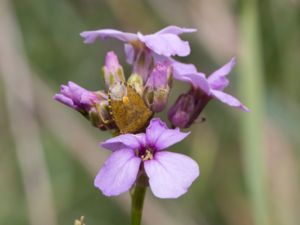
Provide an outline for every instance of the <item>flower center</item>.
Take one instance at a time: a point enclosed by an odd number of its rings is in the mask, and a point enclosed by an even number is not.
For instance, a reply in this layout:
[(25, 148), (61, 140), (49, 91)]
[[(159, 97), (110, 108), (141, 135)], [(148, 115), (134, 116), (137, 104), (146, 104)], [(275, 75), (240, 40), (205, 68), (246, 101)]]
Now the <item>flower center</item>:
[(143, 154), (140, 156), (143, 161), (150, 160), (154, 159), (153, 158), (153, 153), (151, 149), (146, 149), (144, 153), (145, 154)]

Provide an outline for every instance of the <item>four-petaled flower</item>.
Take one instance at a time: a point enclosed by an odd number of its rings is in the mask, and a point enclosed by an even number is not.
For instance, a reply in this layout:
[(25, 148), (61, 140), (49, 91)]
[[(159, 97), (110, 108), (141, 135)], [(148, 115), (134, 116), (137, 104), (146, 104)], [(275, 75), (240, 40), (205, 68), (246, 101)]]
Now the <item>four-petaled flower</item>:
[[(91, 31), (85, 31), (80, 34), (84, 39), (84, 42), (89, 44), (94, 42), (98, 38), (104, 39), (111, 38), (117, 39), (124, 42), (129, 44), (135, 47), (142, 47), (146, 46), (150, 50), (159, 55), (168, 57), (177, 55), (180, 56), (185, 56), (189, 55), (190, 51), (190, 47), (188, 42), (180, 39), (178, 35), (184, 33), (188, 33), (195, 32), (197, 29), (187, 28), (182, 28), (175, 26), (169, 26), (153, 34), (145, 35), (139, 32), (137, 34), (125, 32), (120, 31), (112, 29), (103, 29)], [(128, 55), (131, 50), (127, 44), (127, 51)]]
[(145, 172), (149, 180), (149, 185), (154, 195), (160, 198), (176, 198), (184, 194), (192, 183), (199, 175), (199, 169), (197, 163), (192, 159), (182, 154), (165, 151), (166, 148), (184, 139), (190, 133), (183, 133), (176, 129), (168, 129), (165, 123), (157, 118), (153, 118), (145, 133), (135, 134), (125, 134), (110, 139), (102, 143), (101, 146), (112, 151), (112, 155), (107, 159), (104, 165), (100, 170), (95, 179), (94, 184), (107, 196), (115, 196), (127, 191), (132, 187), (136, 180), (139, 172)]
[(235, 107), (247, 112), (250, 110), (245, 106), (237, 99), (231, 95), (228, 94), (223, 91), (229, 84), (229, 80), (227, 79), (227, 75), (230, 73), (236, 62), (235, 58), (232, 58), (230, 61), (219, 69), (214, 72), (206, 79), (204, 74), (198, 73), (191, 73), (186, 75), (186, 77), (190, 78), (190, 79), (192, 83), (196, 88), (200, 88), (204, 93), (213, 98), (217, 99), (226, 104), (230, 106)]
[(171, 107), (168, 113), (168, 116), (170, 120), (175, 127), (187, 128), (196, 120), (203, 109), (211, 99), (217, 99), (222, 102), (232, 107), (238, 108), (246, 112), (251, 111), (237, 99), (231, 95), (226, 93), (223, 91), (229, 84), (229, 79), (228, 81), (227, 76), (231, 71), (235, 63), (235, 58), (232, 58), (229, 62), (206, 78), (204, 73), (198, 72), (195, 66), (191, 64), (186, 64), (178, 62), (173, 62), (173, 75), (178, 79), (185, 82), (189, 82), (192, 86), (190, 91), (186, 94), (182, 94), (177, 100), (175, 104)]
[(137, 34), (124, 32), (112, 29), (103, 29), (92, 31), (86, 31), (79, 34), (84, 38), (84, 42), (88, 44), (93, 43), (98, 38), (103, 39), (112, 38), (117, 39), (125, 43), (124, 48), (127, 62), (133, 66), (132, 74), (137, 74), (142, 77), (143, 82), (146, 82), (150, 73), (153, 68), (154, 64), (161, 62), (165, 63), (167, 67), (172, 64), (174, 60), (170, 57), (175, 56), (181, 56), (181, 57), (189, 55), (191, 50), (188, 42), (180, 39), (179, 35), (183, 33), (188, 33), (195, 32), (197, 29), (189, 28), (183, 28), (176, 26), (169, 26), (153, 34), (144, 35), (139, 32)]

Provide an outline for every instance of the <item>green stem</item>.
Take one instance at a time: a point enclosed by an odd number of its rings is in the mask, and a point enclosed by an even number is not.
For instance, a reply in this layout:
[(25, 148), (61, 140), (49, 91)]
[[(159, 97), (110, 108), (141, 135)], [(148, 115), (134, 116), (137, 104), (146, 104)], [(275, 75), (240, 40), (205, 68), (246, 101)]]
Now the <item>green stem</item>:
[(136, 184), (131, 193), (132, 206), (131, 207), (131, 225), (140, 225), (141, 223), (142, 215), (144, 200), (147, 188), (147, 185), (145, 185), (145, 178), (144, 176), (140, 176), (137, 181)]

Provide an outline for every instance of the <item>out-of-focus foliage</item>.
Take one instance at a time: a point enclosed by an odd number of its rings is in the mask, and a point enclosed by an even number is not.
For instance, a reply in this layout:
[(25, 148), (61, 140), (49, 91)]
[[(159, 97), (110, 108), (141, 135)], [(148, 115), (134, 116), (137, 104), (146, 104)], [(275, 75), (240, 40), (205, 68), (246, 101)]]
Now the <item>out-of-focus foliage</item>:
[[(72, 0), (12, 0), (12, 12), (17, 18), (17, 29), (20, 29), (25, 48), (25, 54), (35, 79), (39, 78), (51, 93), (44, 106), (37, 102), (38, 108), (57, 108), (73, 118), (58, 118), (64, 128), (73, 119), (77, 120), (86, 134), (87, 130), (95, 142), (91, 144), (83, 143), (88, 139), (82, 138), (81, 151), (74, 150), (74, 145), (60, 137), (62, 128), (51, 127), (41, 112), (37, 113), (35, 118), (39, 125), (51, 186), (53, 190), (55, 211), (60, 225), (73, 224), (74, 220), (84, 214), (86, 225), (101, 224), (129, 224), (129, 216), (125, 208), (130, 206), (130, 202), (122, 203), (115, 198), (104, 197), (93, 185), (98, 160), (92, 157), (90, 165), (85, 151), (84, 145), (94, 145), (94, 152), (104, 151), (97, 146), (97, 141), (103, 141), (109, 135), (87, 126), (85, 119), (58, 103), (52, 103), (51, 95), (58, 91), (60, 84), (71, 80), (90, 90), (102, 89), (104, 85), (100, 72), (106, 51), (113, 50), (119, 54), (128, 77), (131, 69), (125, 63), (122, 45), (116, 41), (97, 42), (93, 45), (84, 45), (79, 35), (81, 31), (99, 28), (114, 28), (133, 32), (138, 31), (150, 33), (170, 24), (198, 28), (198, 34), (183, 36), (192, 44), (192, 55), (182, 61), (194, 63), (202, 71), (208, 74), (226, 62), (233, 54), (237, 54), (238, 68), (241, 37), (240, 22), (243, 4), (248, 1), (198, 0), (179, 1), (163, 0)], [(296, 0), (262, 0), (257, 5), (259, 49), (263, 74), (263, 92), (260, 97), (265, 107), (262, 124), (257, 127), (263, 135), (263, 161), (267, 173), (265, 179), (267, 185), (269, 216), (273, 225), (296, 225), (300, 220), (299, 177), (300, 167), (299, 148), (300, 80), (300, 2)], [(190, 138), (171, 149), (175, 151), (183, 151), (196, 159), (201, 169), (201, 176), (192, 186), (189, 192), (178, 200), (161, 200), (153, 202), (163, 207), (166, 216), (176, 219), (177, 217), (188, 218), (195, 224), (207, 225), (254, 225), (250, 196), (245, 177), (241, 132), (240, 126), (242, 117), (240, 112), (214, 101), (203, 111), (207, 122), (194, 124)], [(28, 199), (26, 199), (19, 166), (15, 151), (15, 141), (11, 133), (9, 116), (5, 100), (4, 85), (0, 78), (0, 129), (0, 224), (11, 224), (15, 225), (30, 224), (28, 213)], [(236, 71), (230, 77), (232, 84), (227, 92), (237, 93), (241, 84), (239, 76), (244, 76)], [(174, 89), (170, 101), (172, 104), (181, 91), (187, 89), (185, 85), (175, 82)], [(70, 129), (69, 137), (79, 133)], [(1, 27), (1, 35), (5, 36), (5, 27)], [(102, 165), (103, 159), (99, 159), (98, 168)], [(46, 96), (42, 93), (35, 93), (37, 100), (39, 95)], [(145, 202), (152, 197), (149, 192)]]

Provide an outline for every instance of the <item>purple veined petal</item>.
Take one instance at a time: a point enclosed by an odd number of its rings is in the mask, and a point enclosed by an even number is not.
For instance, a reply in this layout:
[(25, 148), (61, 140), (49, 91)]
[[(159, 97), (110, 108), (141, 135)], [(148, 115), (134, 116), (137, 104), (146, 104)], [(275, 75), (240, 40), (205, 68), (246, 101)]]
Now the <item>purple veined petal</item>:
[(251, 111), (239, 101), (239, 100), (232, 96), (221, 91), (213, 90), (212, 89), (211, 93), (213, 96), (222, 102), (230, 106), (238, 108), (246, 112), (247, 112)]
[(127, 191), (131, 188), (135, 181), (138, 173), (141, 160), (140, 158), (136, 157), (134, 152), (130, 149), (123, 149), (118, 151), (113, 152), (109, 158), (105, 162), (103, 166), (98, 173), (94, 181), (94, 185), (101, 190), (104, 195), (109, 196), (115, 196)]
[(179, 128), (173, 129), (169, 129), (164, 122), (162, 122), (159, 118), (155, 118), (153, 119), (152, 119), (147, 129), (146, 130), (146, 138), (147, 144), (153, 146), (158, 150), (162, 150), (178, 142), (179, 142), (188, 136), (190, 132), (186, 133), (180, 132)]
[(100, 144), (101, 146), (102, 147), (108, 149), (112, 151), (116, 151), (125, 148), (135, 149), (139, 149), (144, 145), (145, 139), (144, 134), (136, 134), (138, 135), (130, 134), (124, 134), (113, 138), (111, 138)]
[(146, 46), (157, 54), (166, 56), (167, 57), (178, 55), (179, 56), (186, 56), (190, 54), (190, 47), (188, 42), (182, 40), (176, 35), (168, 33), (163, 34), (159, 34), (143, 35), (140, 33), (138, 33), (138, 37), (141, 42), (145, 43)]
[(199, 88), (208, 95), (210, 94), (211, 89), (209, 84), (206, 78), (204, 73), (196, 72), (198, 73), (186, 74), (185, 77), (189, 78), (192, 83), (195, 87)]
[(111, 38), (119, 40), (125, 42), (129, 42), (134, 40), (137, 39), (137, 35), (136, 34), (124, 32), (112, 29), (99, 29), (101, 30), (87, 31), (81, 32), (80, 35), (83, 39), (84, 37), (84, 43), (89, 44), (90, 44), (95, 42), (97, 38), (104, 39)]
[(71, 98), (65, 96), (61, 94), (55, 94), (53, 98), (53, 99), (62, 103), (70, 107), (75, 109), (77, 107), (74, 104), (74, 103)]
[(186, 193), (188, 189), (191, 185), (194, 180), (198, 177), (200, 173), (199, 168), (197, 164), (194, 160), (189, 157), (182, 154), (175, 153), (164, 151), (160, 152), (157, 152), (152, 160), (145, 161), (144, 164), (145, 171), (149, 178), (149, 184), (152, 191), (155, 196), (161, 198), (176, 198)]
[(196, 67), (192, 64), (188, 64), (179, 62), (175, 60), (173, 60), (172, 63), (173, 73), (173, 77), (178, 80), (185, 82), (190, 82), (190, 78), (188, 78), (184, 75), (188, 74), (192, 74), (197, 73), (197, 71)]
[(220, 90), (220, 91), (224, 90), (224, 88), (228, 86), (229, 82), (229, 81), (226, 77), (231, 71), (233, 68), (236, 62), (236, 60), (234, 56), (230, 61), (219, 69), (212, 73), (207, 79), (212, 89), (216, 90)]
[(183, 33), (190, 33), (195, 32), (198, 30), (194, 28), (183, 28), (176, 26), (169, 26), (155, 33), (158, 34), (162, 34), (169, 33), (177, 35), (179, 35)]
[(134, 63), (134, 58), (135, 54), (133, 46), (129, 44), (125, 44), (124, 46), (124, 50), (126, 59), (126, 62), (131, 65), (132, 64)]

